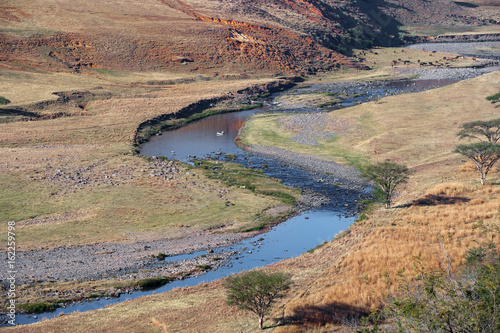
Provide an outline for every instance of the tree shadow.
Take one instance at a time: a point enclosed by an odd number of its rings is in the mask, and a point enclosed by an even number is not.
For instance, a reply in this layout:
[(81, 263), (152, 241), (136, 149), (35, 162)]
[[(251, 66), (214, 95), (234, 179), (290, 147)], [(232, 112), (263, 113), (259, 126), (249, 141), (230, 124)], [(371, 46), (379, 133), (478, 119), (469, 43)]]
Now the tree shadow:
[(456, 4), (463, 7), (470, 8), (477, 8), (480, 6), (472, 3), (457, 1), (452, 1)]
[(369, 313), (366, 309), (342, 303), (332, 303), (325, 305), (308, 305), (300, 307), (294, 309), (294, 315), (284, 317), (277, 321), (280, 323), (276, 326), (293, 324), (308, 325), (323, 325), (329, 323), (341, 323), (348, 319), (350, 320), (355, 319), (360, 319), (369, 315)]
[(26, 111), (20, 108), (0, 108), (0, 116), (20, 116), (37, 118), (41, 116), (37, 113)]
[(454, 197), (443, 195), (432, 195), (430, 194), (415, 200), (407, 204), (397, 206), (397, 208), (406, 208), (412, 206), (425, 206), (446, 205), (451, 205), (455, 204), (466, 203), (470, 201), (470, 198), (462, 197)]

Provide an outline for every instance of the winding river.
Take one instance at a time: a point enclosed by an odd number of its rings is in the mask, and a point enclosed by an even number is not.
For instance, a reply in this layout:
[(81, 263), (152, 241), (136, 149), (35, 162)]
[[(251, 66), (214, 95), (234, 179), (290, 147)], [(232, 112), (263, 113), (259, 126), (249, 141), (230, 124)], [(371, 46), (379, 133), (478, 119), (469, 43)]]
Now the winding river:
[[(306, 211), (273, 228), (265, 233), (225, 248), (216, 249), (214, 253), (228, 251), (232, 254), (231, 260), (218, 270), (210, 271), (199, 277), (192, 277), (170, 283), (153, 291), (139, 291), (128, 294), (123, 294), (118, 298), (101, 299), (89, 302), (84, 302), (57, 309), (55, 312), (32, 315), (16, 315), (16, 321), (19, 325), (35, 322), (43, 318), (52, 318), (62, 313), (79, 312), (102, 308), (108, 305), (143, 296), (215, 280), (242, 271), (264, 266), (288, 258), (297, 256), (333, 238), (340, 232), (346, 229), (355, 221), (357, 202), (370, 192), (365, 188), (338, 185), (337, 179), (323, 175), (309, 173), (280, 163), (272, 159), (264, 158), (238, 148), (234, 141), (247, 117), (258, 112), (317, 112), (324, 111), (316, 108), (281, 108), (274, 102), (274, 98), (282, 94), (298, 94), (302, 89), (294, 89), (289, 91), (273, 95), (266, 102), (266, 108), (212, 116), (155, 137), (141, 147), (141, 154), (148, 156), (164, 156), (184, 162), (191, 163), (192, 158), (207, 158), (224, 159), (226, 154), (233, 154), (237, 156), (232, 162), (259, 169), (266, 164), (265, 172), (268, 176), (280, 179), (285, 185), (300, 187), (305, 193), (318, 193), (329, 200), (318, 208)], [(343, 102), (343, 106), (349, 106), (385, 96), (424, 90), (449, 84), (459, 80), (455, 78), (446, 78), (439, 80), (407, 80), (346, 84), (316, 84), (304, 89), (316, 91), (344, 92), (349, 97)], [(207, 254), (203, 251), (190, 254), (166, 258), (168, 262), (183, 260)]]

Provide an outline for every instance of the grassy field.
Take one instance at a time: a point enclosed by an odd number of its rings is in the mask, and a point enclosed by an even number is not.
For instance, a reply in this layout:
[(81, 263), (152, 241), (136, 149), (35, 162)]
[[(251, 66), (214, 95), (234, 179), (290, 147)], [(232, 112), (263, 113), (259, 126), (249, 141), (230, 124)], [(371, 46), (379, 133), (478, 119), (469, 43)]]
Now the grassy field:
[(459, 142), (456, 133), (462, 123), (480, 119), (485, 120), (497, 117), (496, 109), (484, 98), (497, 92), (500, 79), (500, 73), (496, 72), (445, 87), (424, 92), (389, 97), (357, 106), (333, 111), (328, 114), (328, 120), (316, 130), (337, 133), (333, 138), (316, 140), (320, 143), (316, 146), (302, 145), (291, 140), (294, 134), (301, 131), (300, 125), (291, 132), (286, 125), (289, 117), (297, 117), (293, 115), (264, 115), (254, 117), (244, 132), (243, 142), (247, 144), (256, 144), (266, 146), (277, 146), (284, 149), (315, 155), (342, 163), (358, 166), (369, 161), (381, 161), (386, 159), (405, 163), (416, 170), (411, 187), (407, 192), (415, 196), (421, 195), (432, 185), (444, 179), (452, 180), (459, 176), (452, 171), (464, 158), (451, 152)]
[[(3, 185), (0, 194), (0, 219), (4, 221), (13, 220), (17, 222), (19, 245), (21, 249), (84, 244), (106, 241), (119, 241), (159, 237), (179, 237), (186, 231), (178, 225), (190, 225), (190, 232), (226, 225), (230, 230), (244, 229), (261, 223), (257, 215), (265, 218), (267, 209), (282, 204), (278, 198), (223, 184), (207, 177), (204, 170), (180, 164), (145, 159), (131, 154), (133, 133), (140, 122), (161, 114), (173, 112), (201, 98), (213, 97), (269, 80), (226, 81), (195, 81), (190, 83), (151, 87), (125, 84), (125, 82), (141, 82), (162, 78), (162, 74), (138, 75), (124, 73), (114, 82), (112, 74), (98, 79), (84, 76), (61, 74), (16, 73), (3, 70), (8, 78), (0, 84), (8, 93), (13, 105), (25, 106), (29, 103), (50, 99), (51, 86), (60, 89), (66, 87), (92, 93), (92, 98), (83, 101), (84, 109), (70, 105), (49, 105), (38, 112), (49, 114), (62, 109), (70, 115), (60, 118), (36, 121), (19, 121), (0, 124), (0, 177)], [(285, 192), (294, 196), (299, 195), (274, 181), (267, 180), (261, 175), (256, 175), (263, 187)], [(236, 206), (227, 207), (224, 201), (230, 197)], [(38, 87), (34, 94), (29, 93), (34, 86)], [(21, 82), (32, 82), (28, 86)], [(21, 96), (31, 96), (28, 100)]]
[[(326, 332), (334, 329), (342, 332), (342, 327), (336, 320), (346, 315), (366, 313), (380, 303), (386, 293), (395, 291), (397, 284), (395, 275), (402, 267), (411, 278), (416, 257), (420, 257), (428, 268), (442, 267), (444, 255), (450, 255), (452, 268), (456, 268), (466, 248), (488, 240), (498, 242), (498, 234), (491, 229), (498, 224), (499, 190), (494, 186), (481, 187), (464, 182), (439, 184), (427, 194), (443, 195), (453, 198), (468, 198), (468, 202), (459, 201), (455, 204), (428, 206), (414, 206), (404, 209), (376, 211), (369, 219), (355, 224), (349, 230), (323, 246), (297, 258), (284, 261), (266, 268), (267, 271), (285, 271), (293, 274), (293, 286), (287, 297), (278, 303), (265, 321), (266, 330), (276, 332)], [(121, 332), (125, 329), (129, 332), (231, 332), (239, 331), (258, 332), (257, 318), (248, 312), (239, 311), (225, 304), (225, 293), (220, 281), (189, 288), (182, 288), (158, 295), (153, 295), (111, 306), (101, 310), (65, 315), (52, 320), (17, 328), (3, 329), (7, 332), (65, 332), (69, 327), (78, 332)], [(281, 319), (287, 320), (288, 324), (283, 325)]]

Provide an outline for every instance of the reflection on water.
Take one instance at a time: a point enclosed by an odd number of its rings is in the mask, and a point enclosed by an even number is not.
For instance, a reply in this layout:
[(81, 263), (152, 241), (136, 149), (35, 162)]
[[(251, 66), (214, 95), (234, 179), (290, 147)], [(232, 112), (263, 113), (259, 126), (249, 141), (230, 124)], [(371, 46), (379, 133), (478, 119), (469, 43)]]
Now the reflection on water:
[[(243, 125), (246, 118), (257, 111), (252, 110), (246, 111), (216, 115), (191, 123), (184, 127), (163, 133), (162, 135), (153, 137), (152, 139), (141, 147), (141, 154), (148, 156), (165, 156), (171, 159), (176, 159), (186, 162), (192, 155), (201, 158), (209, 154), (213, 155), (214, 153), (219, 152), (230, 153), (235, 154), (240, 152), (234, 142), (239, 130)], [(218, 133), (224, 132), (223, 136), (216, 133)]]
[[(258, 112), (267, 112), (267, 110), (256, 109), (245, 111), (215, 115), (189, 124), (181, 128), (165, 132), (158, 136), (153, 137), (150, 141), (141, 146), (141, 154), (148, 156), (164, 156), (170, 159), (176, 159), (183, 162), (189, 162), (195, 155), (197, 158), (214, 157), (218, 154), (244, 154), (244, 152), (235, 145), (234, 141), (246, 118)], [(309, 88), (275, 94), (275, 96), (290, 94), (305, 94), (313, 92), (327, 92), (344, 94), (342, 106), (335, 106), (325, 109), (335, 109), (365, 102), (390, 95), (420, 91), (448, 85), (458, 81), (450, 79), (443, 79), (439, 80), (402, 80), (352, 84), (348, 85), (330, 84), (314, 84)], [(302, 108), (282, 110), (275, 108), (269, 112), (315, 112), (322, 111), (317, 108)], [(217, 135), (218, 132), (224, 132), (224, 135)]]

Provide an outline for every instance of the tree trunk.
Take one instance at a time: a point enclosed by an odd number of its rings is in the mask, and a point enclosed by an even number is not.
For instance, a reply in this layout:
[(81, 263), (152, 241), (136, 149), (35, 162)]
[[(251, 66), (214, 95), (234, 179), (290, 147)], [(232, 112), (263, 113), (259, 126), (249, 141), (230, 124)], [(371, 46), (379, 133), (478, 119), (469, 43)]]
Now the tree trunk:
[(262, 330), (263, 330), (263, 322), (264, 318), (263, 316), (259, 316), (259, 329)]

